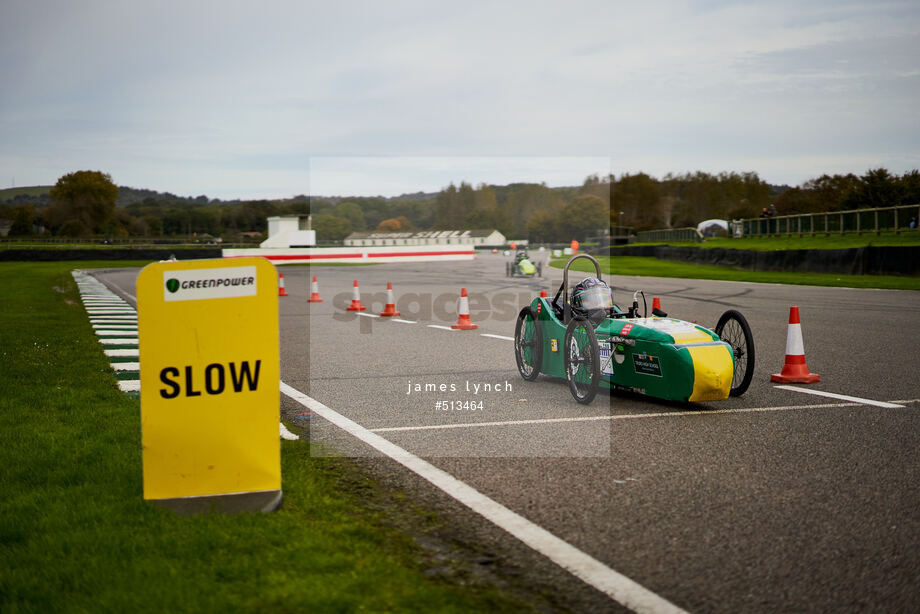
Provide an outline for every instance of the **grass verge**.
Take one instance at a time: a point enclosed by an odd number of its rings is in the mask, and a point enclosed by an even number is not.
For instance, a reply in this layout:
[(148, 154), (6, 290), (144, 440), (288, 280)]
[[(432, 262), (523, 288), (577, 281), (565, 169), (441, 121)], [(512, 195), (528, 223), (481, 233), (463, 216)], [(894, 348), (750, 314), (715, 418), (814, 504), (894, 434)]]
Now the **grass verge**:
[(386, 512), (366, 504), (368, 481), (345, 459), (311, 456), (308, 442), (282, 442), (283, 507), (275, 513), (181, 517), (142, 501), (139, 401), (119, 392), (112, 372), (92, 332), (69, 271), (74, 268), (117, 267), (127, 263), (0, 263), (4, 307), (0, 312), (0, 430), (3, 434), (0, 459), (0, 611), (293, 611), (316, 612), (392, 611), (528, 611), (532, 606), (490, 585), (428, 575), (420, 545), (388, 521)]
[[(699, 279), (839, 287), (920, 290), (920, 277), (880, 275), (876, 276), (788, 272), (757, 272), (740, 270), (725, 266), (705, 265), (657, 259), (649, 257), (618, 256), (610, 257), (601, 256), (597, 258), (605, 274), (629, 275), (674, 278)], [(573, 270), (593, 272), (593, 264), (583, 259), (573, 264)], [(551, 262), (551, 266), (563, 269), (566, 259), (558, 259)]]
[(913, 246), (920, 245), (920, 231), (905, 231), (900, 233), (864, 234), (798, 236), (757, 237), (736, 239), (726, 237), (708, 238), (702, 243), (664, 241), (660, 242), (636, 243), (632, 245), (668, 245), (696, 247), (707, 249), (716, 248), (753, 250), (758, 251), (772, 251), (806, 249), (842, 249), (872, 246)]

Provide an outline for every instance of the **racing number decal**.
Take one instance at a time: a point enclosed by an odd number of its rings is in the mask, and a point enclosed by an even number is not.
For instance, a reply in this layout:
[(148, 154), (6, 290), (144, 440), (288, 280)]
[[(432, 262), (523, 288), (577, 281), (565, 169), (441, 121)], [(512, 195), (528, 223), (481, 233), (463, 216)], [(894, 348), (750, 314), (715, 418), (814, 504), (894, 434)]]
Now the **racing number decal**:
[(614, 372), (612, 358), (613, 354), (611, 341), (598, 341), (601, 375), (613, 376)]

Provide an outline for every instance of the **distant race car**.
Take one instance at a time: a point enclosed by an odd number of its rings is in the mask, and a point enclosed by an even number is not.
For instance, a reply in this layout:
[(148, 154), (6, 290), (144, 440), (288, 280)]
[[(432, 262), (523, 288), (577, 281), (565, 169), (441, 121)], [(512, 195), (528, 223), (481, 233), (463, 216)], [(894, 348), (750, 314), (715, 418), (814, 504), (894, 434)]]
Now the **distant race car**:
[(512, 261), (506, 263), (506, 277), (513, 277), (519, 276), (526, 277), (533, 277), (535, 276), (542, 277), (542, 263), (534, 263), (530, 258), (527, 252), (522, 249), (514, 253)]
[[(553, 299), (537, 297), (517, 315), (514, 343), (516, 363), (523, 379), (533, 381), (541, 374), (566, 379), (575, 400), (587, 404), (593, 400), (599, 387), (629, 391), (670, 401), (689, 402), (718, 401), (743, 394), (749, 386), (753, 375), (755, 352), (753, 336), (744, 316), (733, 309), (722, 314), (714, 330), (673, 318), (656, 308), (648, 318), (647, 307), (640, 318), (638, 298), (643, 292), (635, 291), (631, 308), (624, 312), (614, 303), (611, 289), (602, 281), (598, 262), (587, 254), (578, 254), (565, 264), (562, 284)], [(568, 283), (570, 265), (581, 257), (594, 263), (596, 277), (588, 277), (570, 290)]]

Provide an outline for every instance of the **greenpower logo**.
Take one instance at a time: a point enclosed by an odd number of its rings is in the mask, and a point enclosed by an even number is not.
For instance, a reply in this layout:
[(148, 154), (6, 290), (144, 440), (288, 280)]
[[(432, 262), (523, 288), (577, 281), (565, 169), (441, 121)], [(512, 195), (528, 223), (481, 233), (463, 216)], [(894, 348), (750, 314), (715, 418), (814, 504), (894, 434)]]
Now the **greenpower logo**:
[(250, 296), (256, 296), (258, 288), (256, 266), (231, 266), (229, 267), (216, 267), (205, 269), (178, 269), (163, 272), (163, 300), (170, 302), (176, 301), (216, 299)]

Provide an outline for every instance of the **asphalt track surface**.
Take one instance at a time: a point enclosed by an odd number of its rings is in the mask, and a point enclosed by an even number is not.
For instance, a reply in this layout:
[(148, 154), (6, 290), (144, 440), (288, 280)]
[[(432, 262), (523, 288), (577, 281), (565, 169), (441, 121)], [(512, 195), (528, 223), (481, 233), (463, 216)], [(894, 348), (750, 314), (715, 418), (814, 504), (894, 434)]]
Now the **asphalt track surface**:
[[(677, 606), (690, 612), (920, 612), (920, 404), (916, 352), (920, 320), (920, 293), (618, 276), (610, 279), (618, 304), (627, 305), (635, 288), (659, 298), (669, 315), (713, 327), (724, 309), (739, 309), (751, 323), (757, 351), (754, 381), (745, 396), (716, 403), (681, 405), (601, 390), (591, 406), (576, 404), (564, 382), (543, 378), (527, 383), (517, 374), (511, 340), (516, 312), (543, 288), (552, 294), (561, 280), (561, 271), (545, 268), (543, 279), (505, 278), (505, 257), (487, 254), (472, 262), (391, 264), (362, 267), (282, 267), (289, 297), (280, 298), (282, 381), (452, 475)], [(547, 607), (586, 611), (619, 611), (620, 606), (353, 437), (283, 397), (282, 411), (332, 453), (349, 455), (387, 487), (401, 490), (450, 519), (457, 538), (543, 593), (550, 593)], [(789, 306), (799, 305), (808, 367), (823, 380), (804, 389), (862, 398), (854, 402), (775, 387), (768, 378), (783, 365)], [(392, 282), (402, 322), (346, 313), (356, 278), (369, 315), (382, 311), (387, 281)], [(96, 275), (133, 303), (135, 270), (112, 270)], [(455, 322), (459, 288), (468, 288), (475, 331), (444, 330)], [(482, 401), (482, 410), (436, 410), (437, 401)], [(323, 303), (307, 304), (312, 274), (318, 276)], [(447, 392), (415, 392), (413, 384), (444, 386)], [(893, 402), (902, 407), (881, 407), (864, 401)]]

